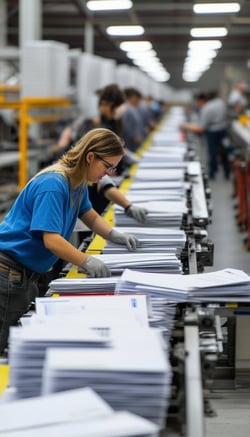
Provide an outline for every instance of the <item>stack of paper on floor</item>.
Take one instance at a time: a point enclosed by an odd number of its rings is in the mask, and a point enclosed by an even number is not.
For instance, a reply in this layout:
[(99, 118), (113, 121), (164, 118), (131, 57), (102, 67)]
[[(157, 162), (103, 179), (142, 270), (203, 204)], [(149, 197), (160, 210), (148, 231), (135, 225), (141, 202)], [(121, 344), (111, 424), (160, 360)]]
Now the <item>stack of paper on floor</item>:
[(146, 418), (163, 427), (165, 423), (166, 413), (170, 394), (171, 370), (163, 345), (161, 334), (158, 330), (142, 328), (130, 331), (129, 328), (120, 332), (116, 331), (112, 347), (100, 350), (88, 349), (72, 349), (69, 355), (65, 349), (48, 349), (46, 358), (43, 376), (43, 394), (85, 386), (89, 386), (93, 389), (116, 410), (126, 410)]
[(158, 429), (157, 425), (145, 419), (125, 411), (121, 412), (116, 412), (90, 388), (81, 388), (30, 399), (21, 400), (10, 402), (6, 404), (0, 404), (0, 434), (13, 437), (54, 437), (58, 436), (63, 437), (82, 437), (83, 434), (89, 437), (127, 437), (131, 436), (154, 437), (158, 436)]

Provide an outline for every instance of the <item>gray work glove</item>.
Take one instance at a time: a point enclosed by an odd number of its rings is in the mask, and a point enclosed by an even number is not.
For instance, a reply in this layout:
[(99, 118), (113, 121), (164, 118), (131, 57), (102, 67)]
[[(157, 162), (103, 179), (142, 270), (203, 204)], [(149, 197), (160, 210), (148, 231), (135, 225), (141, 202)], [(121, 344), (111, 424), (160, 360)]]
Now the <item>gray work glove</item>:
[(112, 242), (118, 244), (126, 245), (129, 251), (133, 251), (136, 250), (137, 247), (140, 247), (140, 243), (138, 239), (133, 235), (124, 233), (121, 233), (113, 229), (112, 230), (109, 234), (107, 239)]
[(127, 216), (132, 218), (136, 220), (140, 223), (144, 223), (146, 221), (146, 217), (148, 213), (148, 212), (145, 208), (136, 206), (134, 205), (130, 205), (129, 207), (125, 208), (125, 213)]
[(94, 278), (95, 277), (109, 277), (111, 276), (111, 272), (107, 266), (100, 260), (90, 255), (87, 259), (82, 265), (78, 267), (78, 272), (82, 273), (86, 273), (88, 277)]

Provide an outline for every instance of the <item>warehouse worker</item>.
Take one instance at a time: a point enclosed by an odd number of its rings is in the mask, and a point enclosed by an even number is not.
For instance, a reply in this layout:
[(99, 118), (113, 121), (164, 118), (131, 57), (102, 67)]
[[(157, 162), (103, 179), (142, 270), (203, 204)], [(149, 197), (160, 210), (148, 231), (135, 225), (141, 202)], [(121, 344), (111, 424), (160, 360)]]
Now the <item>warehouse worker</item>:
[[(98, 105), (99, 116), (87, 119), (83, 116), (78, 117), (71, 125), (66, 127), (63, 131), (58, 142), (58, 146), (54, 150), (60, 155), (84, 134), (93, 128), (100, 127), (108, 128), (120, 136), (123, 136), (123, 129), (121, 120), (116, 117), (116, 109), (124, 103), (125, 97), (121, 89), (115, 84), (111, 84), (98, 91), (99, 98)], [(93, 208), (100, 214), (102, 213), (110, 201), (124, 208), (125, 214), (140, 223), (146, 222), (147, 211), (145, 208), (134, 205), (122, 192), (118, 190), (115, 183), (109, 175), (105, 175), (101, 180), (89, 187), (89, 195)], [(131, 154), (125, 151), (124, 155), (118, 166), (120, 171), (124, 170), (124, 165), (131, 163)]]
[(8, 336), (9, 326), (15, 324), (26, 311), (38, 292), (37, 284), (40, 274), (47, 272), (59, 258), (78, 266), (79, 270), (91, 277), (99, 277), (110, 276), (110, 272), (107, 266), (95, 257), (82, 252), (73, 246), (69, 241), (72, 232), (78, 217), (93, 231), (109, 241), (126, 246), (129, 250), (134, 251), (140, 243), (134, 236), (116, 231), (93, 209), (88, 197), (88, 182), (97, 182), (106, 174), (112, 174), (122, 157), (124, 152), (122, 141), (116, 134), (107, 129), (97, 128), (88, 133), (56, 163), (44, 169), (31, 179), (20, 193), (12, 207), (0, 225), (0, 354), (4, 350)]
[(204, 134), (206, 139), (208, 150), (208, 157), (209, 161), (208, 166), (209, 175), (210, 179), (214, 179), (218, 169), (218, 160), (220, 156), (223, 167), (225, 178), (228, 179), (230, 175), (230, 164), (229, 160), (230, 144), (227, 131), (228, 126), (227, 109), (225, 102), (218, 96), (217, 92), (210, 92), (207, 96), (207, 101), (203, 104), (201, 108), (198, 122), (194, 123), (183, 123), (181, 126), (182, 129), (199, 134)]
[(123, 137), (125, 141), (125, 145), (131, 152), (136, 152), (142, 144), (145, 139), (146, 135), (141, 115), (139, 111), (139, 106), (142, 99), (142, 95), (138, 89), (131, 87), (124, 89), (126, 98), (126, 102), (124, 106), (123, 111), (121, 116), (123, 125)]
[(235, 83), (230, 93), (229, 94), (227, 103), (228, 105), (229, 112), (229, 116), (232, 118), (236, 118), (245, 111), (248, 105), (248, 100), (246, 96), (247, 87), (247, 83), (242, 80), (240, 80)]

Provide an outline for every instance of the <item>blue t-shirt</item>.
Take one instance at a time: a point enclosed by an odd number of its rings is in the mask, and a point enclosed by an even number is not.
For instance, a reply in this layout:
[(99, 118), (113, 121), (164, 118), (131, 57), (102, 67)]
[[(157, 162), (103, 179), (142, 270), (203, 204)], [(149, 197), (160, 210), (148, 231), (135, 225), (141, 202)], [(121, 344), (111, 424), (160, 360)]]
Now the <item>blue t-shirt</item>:
[(75, 225), (78, 216), (86, 212), (92, 208), (88, 195), (88, 188), (82, 186), (72, 191), (67, 180), (63, 175), (53, 172), (49, 172), (38, 176), (29, 182), (19, 195), (12, 207), (0, 225), (0, 250), (12, 257), (26, 267), (33, 271), (40, 273), (48, 271), (58, 258), (44, 246), (42, 235), (43, 231), (57, 233), (67, 240), (69, 240)]

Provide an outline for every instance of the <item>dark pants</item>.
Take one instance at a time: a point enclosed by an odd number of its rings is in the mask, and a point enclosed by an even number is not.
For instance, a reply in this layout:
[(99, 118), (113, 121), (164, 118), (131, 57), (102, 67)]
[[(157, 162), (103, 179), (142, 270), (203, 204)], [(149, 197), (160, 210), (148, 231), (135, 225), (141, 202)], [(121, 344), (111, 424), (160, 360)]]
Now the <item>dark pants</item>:
[(225, 129), (217, 131), (206, 131), (206, 136), (208, 148), (208, 156), (209, 162), (208, 169), (210, 178), (214, 178), (218, 170), (219, 160), (220, 160), (222, 164), (225, 177), (228, 178), (230, 174), (230, 168), (229, 153), (230, 149), (226, 143), (227, 139), (227, 133)]
[(36, 296), (38, 296), (38, 283), (40, 276), (40, 274), (32, 272), (13, 260), (13, 259), (0, 252), (0, 355), (8, 344), (9, 329), (10, 327), (16, 325), (18, 321), (29, 308), (32, 301), (34, 301)]

